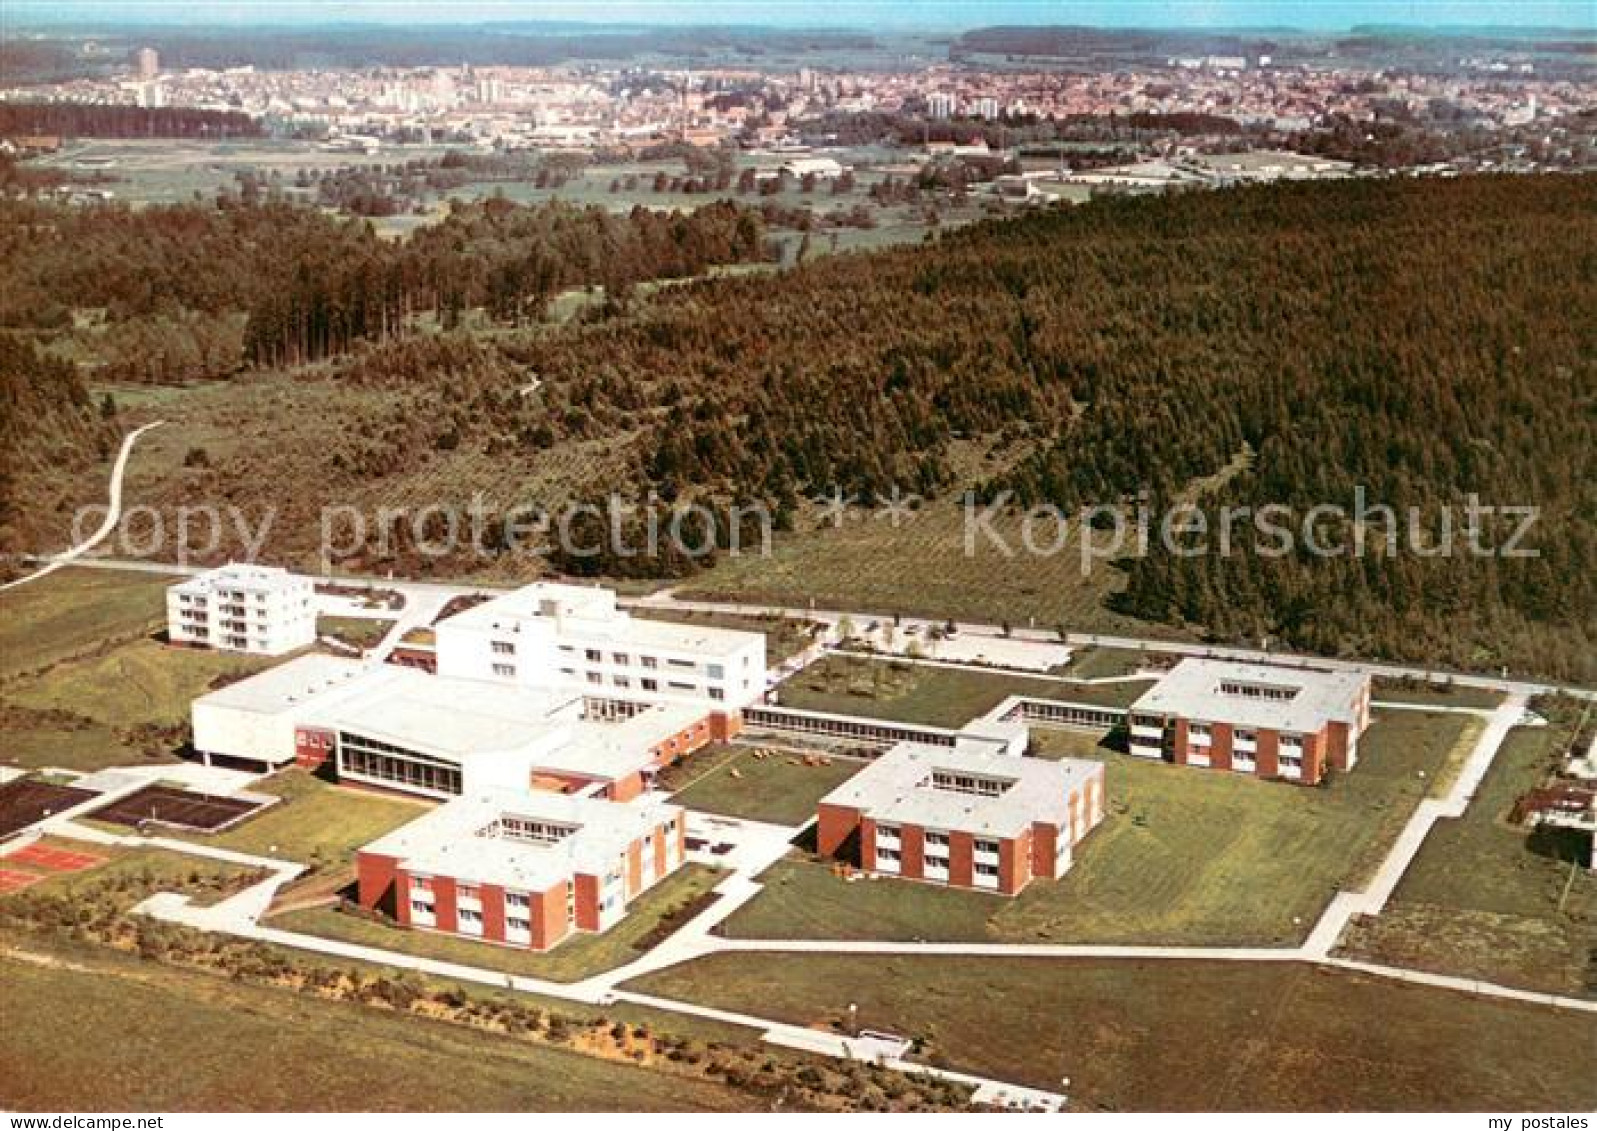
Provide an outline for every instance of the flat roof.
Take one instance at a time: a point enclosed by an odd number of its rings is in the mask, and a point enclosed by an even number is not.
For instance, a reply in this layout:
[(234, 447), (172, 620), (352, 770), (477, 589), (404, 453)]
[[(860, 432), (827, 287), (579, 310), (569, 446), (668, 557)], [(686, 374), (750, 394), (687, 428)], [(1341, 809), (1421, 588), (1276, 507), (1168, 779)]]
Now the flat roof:
[(763, 640), (761, 633), (637, 616), (617, 607), (615, 593), (607, 589), (541, 582), (499, 595), (448, 618), (441, 625), (485, 631), (515, 632), (526, 622), (544, 625), (572, 642), (588, 641), (714, 657), (730, 655)]
[[(1103, 772), (1102, 763), (1078, 759), (1055, 760), (899, 743), (825, 797), (822, 803), (858, 809), (874, 820), (1006, 838), (1017, 836), (1036, 822), (1068, 826), (1070, 792)], [(1003, 792), (989, 795), (934, 786), (933, 774), (941, 772), (1006, 782)]]
[(309, 577), (289, 572), (286, 568), (244, 563), (229, 563), (222, 566), (186, 579), (170, 587), (178, 592), (195, 593), (207, 593), (218, 587), (234, 588), (263, 592), (312, 585)]
[(458, 760), (475, 756), (520, 752), (559, 739), (580, 709), (581, 693), (538, 690), (510, 684), (438, 676), (407, 667), (388, 665), (365, 679), (349, 694), (323, 708), (318, 707), (308, 721), (407, 747), (432, 751)]
[(352, 688), (367, 673), (378, 669), (361, 661), (318, 653), (307, 653), (199, 697), (194, 703), (238, 711), (269, 715), (304, 709), (333, 692)]
[(702, 708), (688, 705), (661, 705), (652, 707), (624, 720), (613, 722), (584, 719), (571, 724), (570, 740), (561, 746), (539, 753), (535, 761), (535, 769), (586, 776), (606, 780), (619, 780), (653, 765), (652, 748), (701, 721), (705, 717)]
[[(1301, 733), (1317, 733), (1328, 721), (1357, 722), (1359, 699), (1369, 679), (1360, 673), (1186, 657), (1130, 706), (1131, 714), (1147, 713)], [(1292, 692), (1289, 698), (1245, 694), (1224, 689), (1226, 685)]]
[[(578, 873), (603, 875), (614, 868), (629, 846), (682, 813), (681, 809), (645, 795), (626, 803), (541, 791), (484, 790), (444, 804), (367, 845), (362, 851), (398, 859), (407, 871), (434, 874), (477, 883), (491, 883), (529, 892), (544, 891)], [(555, 843), (533, 843), (494, 832), (495, 823), (506, 817), (575, 827), (571, 833)]]

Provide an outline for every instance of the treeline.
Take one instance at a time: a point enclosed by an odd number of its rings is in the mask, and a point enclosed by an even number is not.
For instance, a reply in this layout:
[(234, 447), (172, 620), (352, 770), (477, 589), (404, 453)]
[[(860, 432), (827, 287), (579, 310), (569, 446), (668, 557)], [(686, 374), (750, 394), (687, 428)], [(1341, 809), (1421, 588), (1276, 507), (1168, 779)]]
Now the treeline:
[(340, 245), (299, 248), (285, 276), (259, 293), (250, 307), (245, 342), (246, 357), (260, 365), (293, 365), (343, 352), (362, 339), (382, 341), (405, 328), (416, 314), (431, 314), (448, 329), (468, 310), (482, 308), (493, 318), (516, 326), (542, 317), (550, 301), (562, 290), (587, 286), (602, 287), (605, 313), (625, 311), (639, 282), (699, 275), (713, 265), (758, 261), (769, 254), (759, 213), (722, 201), (688, 213), (662, 213), (640, 207), (619, 216), (604, 209), (551, 203), (529, 208), (494, 197), (481, 203), (455, 206), (447, 218), (400, 243), (379, 241), (366, 229), (344, 229)]
[[(361, 340), (382, 341), (407, 329), (418, 315), (430, 315), (448, 327), (476, 307), (512, 325), (539, 317), (557, 292), (578, 286), (603, 288), (602, 314), (624, 310), (639, 282), (700, 274), (713, 265), (757, 261), (770, 254), (760, 212), (723, 202), (685, 213), (635, 209), (625, 215), (559, 203), (524, 206), (496, 197), (480, 203), (456, 205), (445, 219), (401, 241), (384, 241), (365, 223), (332, 218), (312, 209), (285, 204), (69, 209), (26, 200), (0, 200), (0, 327), (66, 332), (76, 311), (102, 310), (111, 342), (133, 338), (124, 328), (134, 320), (164, 331), (175, 355), (213, 357), (237, 331), (199, 325), (194, 313), (217, 319), (243, 316), (242, 358), (260, 365), (298, 364), (342, 352)], [(195, 376), (186, 365), (174, 378)]]
[(261, 124), (243, 112), (206, 110), (180, 107), (149, 108), (120, 105), (98, 105), (40, 102), (0, 102), (0, 137), (28, 135), (50, 135), (66, 137), (118, 138), (219, 139), (263, 136)]
[[(1182, 557), (1155, 544), (1147, 556), (1126, 560), (1125, 611), (1243, 641), (1265, 636), (1299, 646), (1468, 663), (1501, 656), (1556, 672), (1590, 671), (1597, 641), (1597, 329), (1597, 185), (1587, 178), (1549, 176), (1293, 185), (1158, 199), (1124, 199), (944, 235), (935, 247), (826, 259), (778, 278), (726, 279), (660, 295), (641, 320), (581, 328), (536, 342), (530, 359), (536, 371), (567, 382), (602, 368), (665, 410), (644, 444), (643, 461), (655, 486), (791, 502), (834, 489), (866, 497), (947, 492), (963, 485), (953, 441), (979, 438), (996, 454), (981, 495), (1075, 507), (1132, 502), (1145, 491), (1154, 510), (1191, 497), (1211, 507), (1352, 505), (1361, 486), (1371, 502), (1417, 512), (1427, 545), (1445, 518), (1461, 531), (1467, 498), (1541, 508), (1527, 545), (1540, 557), (1421, 556), (1405, 547), (1395, 558), (1318, 558), (1304, 548), (1279, 559), (1246, 552)], [(1509, 530), (1497, 524), (1487, 539), (1501, 546)]]
[(0, 546), (17, 546), (16, 531), (26, 517), (19, 512), (18, 479), (25, 474), (67, 470), (108, 454), (113, 428), (108, 419), (115, 411), (110, 401), (96, 407), (73, 364), (40, 351), (34, 344), (12, 334), (0, 333), (0, 453)]

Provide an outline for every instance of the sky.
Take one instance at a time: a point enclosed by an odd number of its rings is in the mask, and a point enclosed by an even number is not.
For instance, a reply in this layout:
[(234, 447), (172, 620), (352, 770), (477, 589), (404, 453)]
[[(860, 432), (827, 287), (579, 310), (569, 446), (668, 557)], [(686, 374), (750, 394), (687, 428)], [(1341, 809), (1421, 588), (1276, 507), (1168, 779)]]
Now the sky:
[(1115, 27), (1186, 28), (1293, 27), (1308, 30), (1335, 30), (1368, 23), (1432, 26), (1537, 26), (1592, 30), (1597, 22), (1597, 0), (824, 0), (804, 4), (785, 0), (417, 0), (0, 0), (0, 33), (5, 25), (149, 23), (235, 26), (240, 24), (311, 25), (346, 21), (406, 25), (476, 22), (509, 19), (569, 20), (599, 24), (753, 24), (770, 26), (945, 30), (1002, 24), (1070, 24)]

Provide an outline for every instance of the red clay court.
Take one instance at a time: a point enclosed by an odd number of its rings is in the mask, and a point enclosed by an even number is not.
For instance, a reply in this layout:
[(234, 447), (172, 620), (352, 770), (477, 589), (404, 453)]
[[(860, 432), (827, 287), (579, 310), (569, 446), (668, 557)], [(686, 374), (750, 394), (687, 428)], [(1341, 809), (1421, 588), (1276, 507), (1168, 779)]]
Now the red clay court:
[(196, 793), (160, 785), (151, 785), (88, 814), (95, 819), (135, 828), (150, 824), (203, 832), (217, 831), (243, 819), (262, 807), (262, 803), (235, 798)]
[(63, 873), (81, 871), (104, 861), (104, 856), (62, 848), (43, 843), (35, 843), (17, 851), (4, 858), (9, 861), (53, 872)]
[(22, 890), (43, 879), (45, 877), (38, 873), (17, 871), (4, 868), (0, 868), (0, 897)]

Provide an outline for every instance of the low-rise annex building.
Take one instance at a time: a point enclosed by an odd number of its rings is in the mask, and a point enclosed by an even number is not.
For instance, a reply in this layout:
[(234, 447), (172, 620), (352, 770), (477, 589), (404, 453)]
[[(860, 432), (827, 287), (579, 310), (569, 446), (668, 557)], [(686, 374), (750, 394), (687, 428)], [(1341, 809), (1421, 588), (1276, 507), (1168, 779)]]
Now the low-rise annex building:
[(263, 655), (279, 655), (310, 645), (316, 641), (316, 611), (313, 579), (280, 568), (242, 563), (231, 563), (171, 586), (167, 591), (168, 637), (171, 643)]
[(1371, 722), (1371, 682), (1368, 674), (1196, 658), (1183, 659), (1132, 705), (1128, 713), (1130, 754), (1311, 784), (1321, 781), (1328, 768), (1345, 772), (1357, 764), (1359, 738)]
[(682, 809), (646, 797), (622, 802), (536, 791), (486, 790), (447, 803), (362, 848), (357, 855), (359, 905), (390, 915), (398, 924), (535, 950), (547, 950), (576, 933), (606, 931), (624, 916), (631, 901), (682, 865), (685, 854), (685, 823)]
[(817, 844), (820, 854), (856, 861), (865, 872), (1016, 895), (1034, 879), (1058, 879), (1071, 867), (1075, 847), (1102, 819), (1105, 809), (1103, 764), (1079, 759), (1046, 760), (966, 746), (953, 749), (903, 743), (888, 751), (819, 802)]
[(593, 702), (574, 690), (550, 690), (444, 677), (394, 665), (370, 664), (312, 653), (202, 696), (192, 706), (194, 746), (203, 756), (274, 769), (293, 763), (341, 781), (441, 800), (495, 787), (587, 794), (625, 800), (647, 791), (657, 770), (712, 741), (708, 714), (687, 704), (639, 705), (627, 715), (593, 709)]

